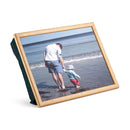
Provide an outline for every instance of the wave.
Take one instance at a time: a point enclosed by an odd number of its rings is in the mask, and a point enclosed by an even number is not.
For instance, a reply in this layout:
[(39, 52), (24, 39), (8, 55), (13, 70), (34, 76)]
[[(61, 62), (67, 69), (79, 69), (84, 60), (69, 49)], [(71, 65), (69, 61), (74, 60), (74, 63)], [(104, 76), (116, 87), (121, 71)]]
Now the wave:
[[(100, 51), (97, 52), (87, 53), (73, 56), (67, 57), (62, 58), (64, 59), (64, 64), (70, 63), (74, 62), (72, 63), (86, 60), (90, 60), (100, 58), (102, 57), (102, 55)], [(31, 69), (35, 69), (45, 67), (45, 65), (43, 61), (36, 63), (31, 63), (30, 65)]]
[(86, 57), (79, 59), (73, 59), (68, 61), (64, 61), (64, 63), (68, 63), (81, 61), (86, 60), (94, 59), (102, 57), (102, 55), (98, 55), (96, 56)]

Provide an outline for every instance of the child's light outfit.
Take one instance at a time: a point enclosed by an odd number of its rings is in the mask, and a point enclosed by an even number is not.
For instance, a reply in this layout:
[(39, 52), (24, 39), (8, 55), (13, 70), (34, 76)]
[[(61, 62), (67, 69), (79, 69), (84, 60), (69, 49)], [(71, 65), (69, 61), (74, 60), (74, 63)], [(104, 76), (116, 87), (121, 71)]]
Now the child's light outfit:
[(67, 73), (68, 76), (71, 82), (75, 85), (79, 85), (79, 79), (78, 81), (77, 76), (79, 78), (81, 77), (72, 70), (67, 70), (63, 69), (65, 73)]

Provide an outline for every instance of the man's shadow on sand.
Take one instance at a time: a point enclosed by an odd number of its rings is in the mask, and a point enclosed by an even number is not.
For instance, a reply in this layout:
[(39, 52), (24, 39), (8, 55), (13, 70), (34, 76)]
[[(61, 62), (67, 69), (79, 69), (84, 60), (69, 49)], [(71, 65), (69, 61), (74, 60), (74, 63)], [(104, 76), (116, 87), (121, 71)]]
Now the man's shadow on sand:
[[(51, 92), (51, 91), (44, 90), (46, 89), (46, 88), (51, 90), (55, 90), (59, 88), (55, 85), (47, 85), (46, 82), (42, 82), (38, 84), (37, 85), (39, 92), (39, 93), (42, 99), (43, 98), (46, 100), (51, 98), (52, 97)], [(64, 96), (68, 94), (63, 94), (72, 88), (74, 87), (72, 86), (68, 86), (67, 85), (66, 90), (54, 91), (56, 92), (60, 92), (60, 96)]]

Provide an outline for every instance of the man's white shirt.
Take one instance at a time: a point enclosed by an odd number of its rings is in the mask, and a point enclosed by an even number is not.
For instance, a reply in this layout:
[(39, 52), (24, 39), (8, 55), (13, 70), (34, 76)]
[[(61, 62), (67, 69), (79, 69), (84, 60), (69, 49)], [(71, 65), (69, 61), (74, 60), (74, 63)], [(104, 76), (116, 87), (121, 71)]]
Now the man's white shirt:
[(50, 44), (52, 45), (48, 45), (45, 50), (45, 52), (44, 52), (46, 56), (45, 57), (45, 61), (52, 61), (59, 60), (59, 58), (61, 55), (61, 51), (60, 47), (59, 47), (55, 44)]

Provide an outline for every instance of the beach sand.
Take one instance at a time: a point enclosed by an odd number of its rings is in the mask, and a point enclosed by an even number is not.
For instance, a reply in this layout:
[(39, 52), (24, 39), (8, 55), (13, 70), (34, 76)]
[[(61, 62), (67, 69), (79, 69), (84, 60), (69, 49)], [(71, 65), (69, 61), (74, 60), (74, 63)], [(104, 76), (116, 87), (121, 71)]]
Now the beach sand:
[(76, 91), (75, 87), (74, 87), (65, 73), (63, 71), (63, 77), (67, 91), (63, 91), (57, 92), (58, 87), (56, 85), (52, 78), (51, 74), (49, 72), (48, 74), (48, 69), (44, 67), (32, 69), (32, 72), (36, 83), (42, 100), (43, 101), (56, 98), (63, 96), (69, 95), (78, 92), (85, 91), (97, 88), (106, 86), (114, 84), (113, 83), (110, 74), (107, 68), (104, 60), (103, 57), (99, 57), (99, 58), (92, 59), (79, 61), (79, 62), (66, 63), (65, 65), (66, 67), (69, 63), (70, 64), (74, 65), (75, 71), (79, 76), (80, 74), (81, 79), (79, 79), (80, 84), (81, 88), (80, 91)]

